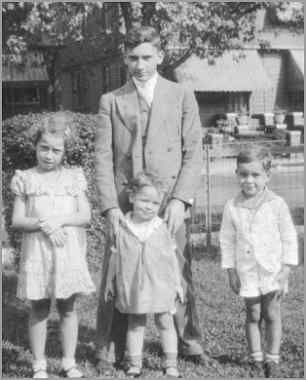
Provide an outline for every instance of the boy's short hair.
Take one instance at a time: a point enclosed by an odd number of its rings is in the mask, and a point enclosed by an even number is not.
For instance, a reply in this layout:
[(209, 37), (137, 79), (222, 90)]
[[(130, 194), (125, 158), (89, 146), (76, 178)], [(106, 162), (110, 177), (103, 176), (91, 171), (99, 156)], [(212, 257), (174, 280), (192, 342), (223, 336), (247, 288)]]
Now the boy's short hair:
[(237, 166), (240, 164), (253, 162), (256, 161), (261, 161), (263, 165), (263, 167), (266, 172), (270, 170), (272, 165), (272, 160), (273, 158), (270, 149), (266, 147), (255, 146), (251, 146), (241, 151), (240, 152), (237, 157)]
[(143, 43), (150, 43), (154, 46), (159, 50), (161, 49), (161, 43), (160, 36), (157, 30), (154, 28), (150, 26), (136, 26), (138, 27), (134, 27), (127, 33), (124, 44), (126, 50), (129, 49), (133, 49), (139, 45)]

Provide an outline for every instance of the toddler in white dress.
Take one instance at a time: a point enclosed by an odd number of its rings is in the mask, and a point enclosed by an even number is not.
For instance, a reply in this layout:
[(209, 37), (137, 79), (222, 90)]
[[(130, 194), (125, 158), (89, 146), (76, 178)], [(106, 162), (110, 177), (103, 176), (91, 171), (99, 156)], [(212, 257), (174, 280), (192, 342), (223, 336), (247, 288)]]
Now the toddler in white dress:
[(130, 183), (130, 201), (134, 209), (126, 215), (125, 224), (120, 226), (117, 233), (115, 246), (110, 261), (110, 276), (106, 290), (106, 299), (111, 291), (115, 295), (115, 305), (120, 312), (128, 314), (127, 351), (129, 356), (130, 367), (126, 375), (136, 377), (140, 375), (142, 364), (142, 352), (146, 319), (146, 314), (151, 313), (155, 315), (155, 321), (160, 333), (162, 346), (165, 356), (165, 374), (179, 378), (176, 361), (177, 357), (177, 335), (174, 324), (173, 318), (176, 302), (183, 297), (182, 282), (176, 252), (176, 247), (174, 241), (169, 232), (166, 224), (158, 215), (162, 199), (161, 182), (149, 173), (141, 173)]

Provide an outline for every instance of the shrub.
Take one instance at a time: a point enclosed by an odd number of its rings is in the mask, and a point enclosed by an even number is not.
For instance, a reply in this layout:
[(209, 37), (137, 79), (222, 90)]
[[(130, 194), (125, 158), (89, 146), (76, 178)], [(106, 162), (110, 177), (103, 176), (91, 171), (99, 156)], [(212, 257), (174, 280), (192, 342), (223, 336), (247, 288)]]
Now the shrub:
[[(90, 265), (97, 269), (101, 264), (104, 242), (105, 224), (100, 215), (98, 204), (97, 190), (95, 184), (94, 167), (93, 162), (95, 129), (97, 124), (97, 116), (95, 115), (76, 113), (69, 112), (73, 121), (71, 129), (73, 140), (73, 144), (68, 145), (64, 164), (68, 166), (72, 165), (81, 166), (84, 170), (88, 183), (88, 193), (92, 211), (92, 220), (91, 225), (88, 229), (88, 252)], [(16, 169), (26, 169), (35, 166), (36, 161), (35, 154), (35, 147), (33, 143), (33, 138), (38, 127), (41, 124), (42, 118), (51, 113), (36, 114), (19, 115), (6, 119), (3, 123), (2, 134), (3, 148), (2, 169), (2, 196), (4, 207), (5, 219), (10, 239), (12, 246), (18, 250), (20, 237), (20, 234), (12, 231), (10, 227), (12, 210), (13, 196), (9, 188), (11, 179)]]

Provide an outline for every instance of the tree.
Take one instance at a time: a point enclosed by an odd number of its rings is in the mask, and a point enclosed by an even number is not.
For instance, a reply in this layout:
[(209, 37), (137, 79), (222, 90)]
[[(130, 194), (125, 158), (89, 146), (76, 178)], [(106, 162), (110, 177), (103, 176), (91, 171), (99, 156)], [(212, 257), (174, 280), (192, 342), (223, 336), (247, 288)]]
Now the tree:
[[(255, 31), (255, 19), (256, 11), (261, 8), (272, 8), (279, 23), (303, 31), (304, 19), (303, 13), (304, 9), (303, 3), (279, 0), (281, 1), (251, 2), (211, 2), (207, 1), (189, 2), (185, 1), (167, 2), (130, 2), (106, 3), (102, 1), (82, 2), (9, 2), (2, 4), (3, 20), (2, 44), (5, 54), (5, 59), (22, 64), (27, 51), (34, 46), (39, 46), (43, 48), (46, 62), (53, 87), (56, 87), (56, 81), (55, 62), (58, 49), (73, 42), (83, 42), (95, 44), (105, 36), (110, 34), (120, 37), (113, 40), (116, 45), (121, 37), (135, 24), (153, 25), (160, 31), (164, 48), (168, 54), (164, 64), (164, 70), (171, 70), (192, 54), (202, 57), (210, 55), (215, 56), (228, 49), (241, 48), (245, 42), (253, 39)], [(117, 17), (113, 18), (111, 30), (107, 29), (103, 23), (96, 22), (96, 28), (90, 28), (90, 24), (104, 15), (110, 7), (117, 7)]]

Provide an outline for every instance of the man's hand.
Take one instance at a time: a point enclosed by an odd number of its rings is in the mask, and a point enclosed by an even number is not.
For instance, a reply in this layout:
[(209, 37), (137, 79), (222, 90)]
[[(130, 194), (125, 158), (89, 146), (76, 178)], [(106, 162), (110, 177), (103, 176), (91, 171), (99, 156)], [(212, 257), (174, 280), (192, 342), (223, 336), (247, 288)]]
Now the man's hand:
[(278, 282), (280, 286), (279, 295), (281, 295), (284, 293), (286, 282), (287, 284), (289, 274), (290, 272), (290, 266), (286, 265), (285, 264), (277, 275), (276, 277), (276, 281)]
[(234, 293), (239, 294), (240, 289), (241, 285), (239, 277), (237, 272), (236, 269), (232, 268), (230, 268), (229, 270), (228, 268), (228, 272), (229, 282), (230, 286)]
[(177, 199), (172, 199), (167, 206), (165, 212), (164, 218), (167, 223), (169, 231), (173, 235), (175, 234), (184, 221), (185, 211), (185, 204), (181, 201)]
[(124, 220), (124, 215), (120, 209), (118, 208), (113, 208), (108, 210), (106, 216), (111, 228), (111, 232), (115, 235), (118, 233), (119, 227), (120, 222), (124, 223), (125, 219)]

